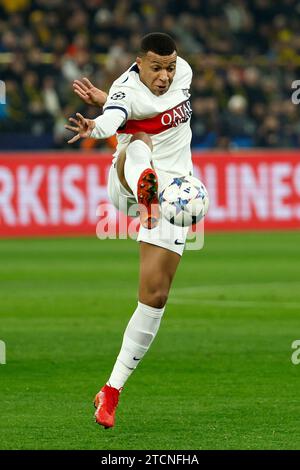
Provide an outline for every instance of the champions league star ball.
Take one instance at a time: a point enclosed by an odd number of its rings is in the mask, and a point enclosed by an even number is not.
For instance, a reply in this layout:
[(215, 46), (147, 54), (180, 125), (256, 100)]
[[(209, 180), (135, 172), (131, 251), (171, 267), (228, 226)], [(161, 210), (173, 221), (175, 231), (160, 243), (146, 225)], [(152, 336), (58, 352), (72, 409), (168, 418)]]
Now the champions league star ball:
[(175, 179), (159, 194), (159, 202), (161, 206), (162, 215), (172, 224), (183, 227), (187, 227), (198, 222), (206, 215), (209, 204), (209, 200), (207, 191), (203, 183), (195, 177), (191, 176), (173, 178)]

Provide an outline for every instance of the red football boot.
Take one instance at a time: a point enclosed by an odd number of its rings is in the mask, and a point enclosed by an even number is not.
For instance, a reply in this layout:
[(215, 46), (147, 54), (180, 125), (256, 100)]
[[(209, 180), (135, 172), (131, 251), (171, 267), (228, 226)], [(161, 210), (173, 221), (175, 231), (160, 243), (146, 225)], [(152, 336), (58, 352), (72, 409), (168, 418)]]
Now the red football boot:
[(97, 409), (94, 415), (95, 417), (96, 423), (105, 427), (105, 429), (109, 428), (114, 426), (115, 418), (115, 412), (118, 405), (119, 396), (122, 389), (119, 390), (108, 385), (105, 385), (96, 396), (94, 401), (94, 405)]
[(139, 205), (140, 219), (141, 225), (145, 228), (150, 229), (154, 228), (158, 225), (160, 213), (159, 209), (158, 192), (158, 183), (157, 176), (155, 172), (152, 168), (146, 168), (141, 174), (138, 181), (137, 188), (138, 201)]

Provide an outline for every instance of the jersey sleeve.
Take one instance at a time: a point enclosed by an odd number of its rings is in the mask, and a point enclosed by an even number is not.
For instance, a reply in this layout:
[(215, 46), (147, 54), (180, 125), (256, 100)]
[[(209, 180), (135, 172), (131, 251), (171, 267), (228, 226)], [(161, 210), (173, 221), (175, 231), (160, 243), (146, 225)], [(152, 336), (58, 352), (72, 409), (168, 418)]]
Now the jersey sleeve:
[(98, 139), (103, 139), (108, 138), (115, 134), (117, 130), (126, 120), (123, 111), (116, 107), (112, 109), (108, 108), (106, 112), (98, 117), (94, 120), (95, 124), (95, 127), (92, 132), (90, 137)]
[(115, 134), (119, 127), (125, 124), (131, 113), (131, 106), (132, 92), (129, 86), (124, 85), (128, 79), (124, 74), (121, 78), (114, 82), (110, 89), (105, 105), (103, 107), (103, 114), (95, 119), (95, 123), (96, 125), (91, 134), (91, 137), (100, 139), (107, 138)]
[(106, 102), (103, 108), (103, 113), (109, 110), (115, 110), (117, 109), (123, 112), (124, 116), (126, 120), (130, 117), (131, 113), (131, 108), (132, 92), (130, 88), (121, 84), (114, 83), (110, 89), (108, 97)]

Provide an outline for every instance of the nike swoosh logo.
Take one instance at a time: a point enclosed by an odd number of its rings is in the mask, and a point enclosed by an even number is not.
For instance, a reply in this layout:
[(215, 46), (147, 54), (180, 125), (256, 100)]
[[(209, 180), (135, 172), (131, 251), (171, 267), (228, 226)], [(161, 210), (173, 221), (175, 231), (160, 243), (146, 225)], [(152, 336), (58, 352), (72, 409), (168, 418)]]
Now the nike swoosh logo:
[(178, 241), (178, 239), (175, 240), (175, 245), (183, 245), (186, 243)]
[(138, 361), (142, 358), (138, 358), (134, 357), (133, 360)]

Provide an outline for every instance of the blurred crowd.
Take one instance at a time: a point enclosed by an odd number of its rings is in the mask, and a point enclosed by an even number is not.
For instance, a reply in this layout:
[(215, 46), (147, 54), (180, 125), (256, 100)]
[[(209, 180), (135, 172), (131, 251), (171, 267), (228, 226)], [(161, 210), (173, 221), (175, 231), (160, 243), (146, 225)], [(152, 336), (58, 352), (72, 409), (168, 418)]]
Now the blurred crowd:
[[(180, 55), (187, 59), (193, 67), (192, 100), (193, 113), (192, 122), (194, 148), (284, 147), (289, 148), (298, 147), (300, 143), (299, 109), (291, 100), (293, 80), (300, 79), (300, 0), (128, 0), (0, 0), (0, 78), (6, 86), (6, 103), (0, 102), (0, 149), (7, 136), (16, 135), (16, 142), (31, 136), (30, 145), (40, 142), (39, 146), (65, 148), (67, 138), (64, 126), (66, 118), (78, 111), (90, 118), (96, 117), (102, 110), (84, 105), (72, 91), (72, 81), (86, 76), (97, 86), (107, 91), (110, 85), (135, 59), (141, 37), (148, 32), (161, 31), (169, 33), (177, 42)], [(113, 145), (113, 142), (96, 142), (97, 146)]]

